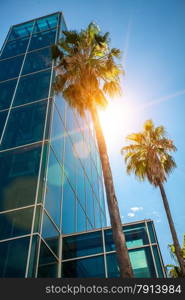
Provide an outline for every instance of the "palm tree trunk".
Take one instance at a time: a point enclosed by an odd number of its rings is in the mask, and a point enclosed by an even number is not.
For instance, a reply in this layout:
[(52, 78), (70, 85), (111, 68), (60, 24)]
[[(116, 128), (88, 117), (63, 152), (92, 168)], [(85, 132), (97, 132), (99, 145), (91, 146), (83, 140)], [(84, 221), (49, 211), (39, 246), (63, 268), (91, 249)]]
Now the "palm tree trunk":
[(171, 214), (169, 205), (165, 191), (162, 183), (160, 181), (159, 186), (160, 190), (163, 201), (163, 202), (165, 209), (168, 221), (172, 236), (173, 240), (173, 242), (175, 249), (175, 253), (180, 266), (182, 272), (182, 276), (185, 277), (185, 262), (182, 256), (181, 249), (178, 239), (174, 224), (173, 219)]
[(107, 198), (107, 202), (110, 218), (112, 228), (113, 240), (115, 245), (117, 257), (118, 264), (120, 271), (120, 278), (134, 278), (133, 273), (126, 244), (125, 237), (123, 232), (121, 220), (118, 205), (117, 199), (116, 197), (111, 170), (108, 155), (105, 140), (100, 123), (98, 115), (96, 108), (91, 109), (91, 113), (94, 125), (101, 161), (104, 179), (106, 194)]

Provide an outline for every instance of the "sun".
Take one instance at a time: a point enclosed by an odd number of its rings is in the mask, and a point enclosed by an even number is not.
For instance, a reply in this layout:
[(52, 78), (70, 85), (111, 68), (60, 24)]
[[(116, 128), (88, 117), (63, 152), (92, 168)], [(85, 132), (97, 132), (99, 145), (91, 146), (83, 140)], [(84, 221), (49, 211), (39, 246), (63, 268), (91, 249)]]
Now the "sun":
[(107, 108), (104, 110), (100, 110), (99, 113), (100, 120), (103, 131), (106, 141), (106, 143), (109, 149), (112, 149), (119, 144), (123, 143), (123, 140), (128, 133), (131, 128), (134, 121), (134, 110), (129, 103), (129, 102), (122, 98), (118, 98), (108, 104)]

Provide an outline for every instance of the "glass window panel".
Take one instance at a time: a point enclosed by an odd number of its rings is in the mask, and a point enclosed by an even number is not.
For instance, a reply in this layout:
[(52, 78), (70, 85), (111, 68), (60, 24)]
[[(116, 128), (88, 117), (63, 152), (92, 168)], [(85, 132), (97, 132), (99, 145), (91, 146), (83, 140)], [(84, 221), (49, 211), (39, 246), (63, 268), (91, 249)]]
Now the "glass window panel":
[(24, 104), (46, 98), (48, 97), (50, 82), (50, 78), (51, 72), (49, 69), (48, 71), (40, 72), (35, 74), (22, 77), (20, 79), (15, 96), (13, 104), (13, 106), (17, 106), (23, 104)]
[(17, 150), (4, 152), (0, 153), (0, 163), (1, 167), (0, 178), (0, 211), (2, 211), (20, 207), (30, 205), (35, 202), (35, 198), (37, 183), (41, 151), (41, 147), (28, 147)]
[(48, 30), (50, 31), (46, 31), (39, 33), (37, 33), (32, 35), (30, 45), (28, 51), (29, 51), (41, 48), (48, 46), (49, 46), (55, 43), (56, 30)]
[(56, 278), (58, 277), (57, 273), (58, 275), (58, 263), (53, 263), (45, 265), (40, 265), (38, 268), (38, 273), (37, 277), (40, 278)]
[(1, 226), (0, 237), (1, 240), (23, 235), (28, 234), (31, 232), (32, 219), (33, 215), (33, 208), (26, 208), (28, 209), (23, 209), (10, 212), (2, 214), (0, 214), (0, 222)]
[(33, 22), (26, 23), (19, 25), (13, 27), (10, 34), (9, 39), (9, 40), (13, 40), (18, 38), (22, 38), (28, 36), (29, 36), (32, 31), (34, 22), (32, 21)]
[[(127, 247), (129, 248), (138, 247), (149, 243), (148, 238), (146, 231), (146, 229), (144, 223), (140, 223), (142, 224), (138, 224), (124, 227), (124, 231), (126, 240)], [(110, 251), (115, 250), (115, 246), (113, 242), (112, 234), (112, 230), (108, 229), (110, 230), (105, 230), (105, 235), (106, 251)]]
[(88, 218), (87, 220), (87, 231), (90, 230), (94, 229), (93, 228), (92, 224), (90, 222)]
[(55, 95), (55, 102), (61, 118), (62, 118), (62, 120), (65, 126), (65, 108), (66, 104), (64, 98), (59, 94), (57, 95)]
[(63, 259), (75, 258), (76, 257), (84, 256), (101, 253), (103, 252), (103, 248), (102, 233), (101, 231), (98, 231), (94, 232), (78, 235), (66, 237), (63, 238)]
[(81, 164), (79, 159), (76, 158), (76, 191), (78, 199), (79, 200), (81, 204), (85, 211), (85, 187), (84, 170)]
[(46, 242), (56, 255), (58, 255), (59, 239), (59, 233), (54, 226), (47, 215), (44, 212), (43, 224), (42, 231), (42, 235)]
[(120, 277), (120, 275), (119, 268), (117, 263), (116, 254), (114, 253), (110, 253), (112, 254), (107, 254), (106, 257), (107, 264), (108, 278), (116, 278)]
[(75, 195), (67, 179), (67, 178), (64, 179), (63, 194), (62, 213), (62, 231), (64, 234), (71, 233), (76, 231), (76, 202)]
[(164, 278), (164, 275), (162, 266), (160, 258), (160, 254), (157, 246), (152, 246), (153, 251), (156, 265), (157, 266), (158, 276), (160, 278)]
[(128, 248), (136, 247), (148, 244), (149, 242), (149, 241), (146, 228), (145, 225), (145, 223), (139, 223), (141, 224), (137, 224), (130, 226), (125, 226), (124, 228), (125, 236)]
[(24, 55), (23, 57), (23, 55), (12, 58), (8, 59), (7, 59), (0, 61), (0, 71), (1, 69), (0, 76), (0, 81), (7, 80), (16, 77), (18, 77), (20, 72), (21, 67)]
[(156, 243), (157, 242), (155, 236), (153, 225), (153, 223), (151, 222), (147, 222), (147, 224), (150, 236), (151, 242), (152, 243)]
[(22, 38), (24, 39), (20, 39), (8, 42), (5, 47), (1, 56), (1, 59), (13, 56), (15, 56), (19, 54), (25, 53), (28, 44), (29, 38)]
[(86, 217), (85, 212), (82, 208), (78, 200), (77, 203), (77, 232), (81, 232), (86, 230)]
[(36, 21), (33, 32), (39, 32), (44, 30), (48, 30), (57, 26), (58, 24), (58, 16), (60, 15), (56, 14), (54, 15), (50, 15), (52, 16), (45, 17)]
[(33, 235), (32, 240), (31, 251), (29, 263), (28, 274), (28, 278), (35, 278), (36, 276), (37, 259), (38, 255), (38, 250), (40, 237), (37, 235)]
[(52, 148), (53, 148), (58, 159), (61, 164), (63, 162), (64, 146), (65, 131), (63, 123), (55, 107), (53, 118), (52, 127), (51, 142)]
[(2, 111), (4, 112), (0, 112), (0, 139), (2, 134), (4, 128), (6, 119), (7, 117), (8, 111)]
[(65, 149), (64, 166), (65, 174), (66, 174), (74, 190), (75, 190), (76, 184), (76, 169), (75, 160), (76, 162), (75, 155), (77, 154), (75, 154), (73, 145), (69, 136), (67, 135), (65, 139)]
[(94, 228), (94, 220), (95, 216), (94, 211), (94, 199), (92, 189), (87, 179), (85, 180), (86, 192), (86, 212), (88, 217), (90, 221)]
[(64, 37), (63, 31), (67, 31), (67, 29), (65, 21), (62, 15), (61, 17), (60, 31), (60, 33), (59, 37), (61, 38)]
[(46, 178), (46, 174), (48, 162), (49, 156), (49, 149), (50, 149), (49, 145), (47, 141), (46, 140), (43, 146), (43, 150), (42, 159), (40, 175), (39, 186), (37, 199), (37, 203), (41, 203), (43, 202), (45, 198), (45, 194)]
[(18, 146), (31, 143), (42, 140), (45, 122), (47, 103), (47, 101), (42, 101), (42, 102), (17, 108), (12, 109), (10, 113), (8, 121), (3, 138), (1, 146), (1, 149), (4, 149)]
[(56, 278), (57, 276), (58, 264), (56, 259), (52, 253), (46, 245), (41, 240), (40, 255), (39, 260), (38, 273), (37, 277), (51, 277)]
[(25, 275), (27, 259), (29, 244), (30, 237), (25, 237), (27, 238), (22, 238), (11, 240), (5, 242), (1, 242), (0, 245), (0, 277), (17, 277), (15, 278), (21, 277), (25, 277)]
[(153, 261), (151, 251), (149, 247), (146, 247), (146, 248), (134, 250), (130, 250), (129, 253), (129, 255), (131, 263), (133, 269), (134, 275), (137, 278), (156, 278), (156, 275)]
[(96, 228), (100, 228), (101, 226), (101, 212), (98, 201), (94, 198), (95, 213), (95, 226)]
[(11, 81), (7, 81), (0, 84), (0, 110), (6, 109), (9, 108), (14, 92), (17, 81), (18, 80), (9, 80)]
[(42, 219), (43, 207), (41, 205), (37, 205), (36, 208), (36, 210), (34, 222), (34, 232), (38, 232), (40, 233)]
[(47, 181), (46, 195), (45, 204), (46, 210), (47, 210), (58, 227), (60, 227), (60, 215), (61, 209), (62, 189), (62, 169), (60, 165), (58, 163), (54, 155), (52, 149), (50, 153), (50, 154), (48, 170)]
[(49, 47), (37, 51), (31, 52), (26, 55), (26, 58), (23, 69), (22, 74), (25, 74), (34, 72), (51, 67), (52, 62), (51, 57), (51, 51), (50, 47)]
[(70, 278), (74, 277), (79, 278), (90, 278), (94, 277), (97, 278), (105, 278), (105, 269), (103, 256), (97, 256), (95, 257), (94, 257), (83, 259), (67, 262), (63, 262), (62, 267), (62, 277), (65, 278)]

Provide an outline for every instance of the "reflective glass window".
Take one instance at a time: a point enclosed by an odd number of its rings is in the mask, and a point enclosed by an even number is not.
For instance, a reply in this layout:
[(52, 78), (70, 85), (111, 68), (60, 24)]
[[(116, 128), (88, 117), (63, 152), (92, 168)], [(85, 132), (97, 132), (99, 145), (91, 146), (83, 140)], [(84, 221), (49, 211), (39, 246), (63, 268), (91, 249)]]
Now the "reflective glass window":
[(97, 200), (97, 199), (94, 198), (94, 204), (95, 218), (95, 226), (96, 228), (100, 228), (101, 226), (101, 212), (99, 204)]
[(55, 95), (55, 102), (61, 118), (62, 118), (64, 124), (65, 126), (65, 109), (66, 103), (63, 97), (59, 94), (57, 95)]
[(23, 55), (12, 58), (8, 59), (7, 59), (0, 61), (0, 71), (1, 69), (0, 76), (0, 81), (7, 80), (16, 77), (18, 77), (20, 72), (21, 67), (23, 59)]
[(32, 31), (34, 22), (33, 21), (31, 22), (25, 23), (20, 25), (14, 26), (13, 27), (10, 34), (9, 39), (10, 40), (12, 40), (25, 37), (30, 35), (30, 34)]
[(66, 128), (68, 132), (68, 134), (71, 138), (71, 140), (74, 133), (75, 127), (74, 116), (73, 109), (67, 105), (66, 108)]
[(47, 246), (41, 241), (40, 253), (39, 260), (38, 272), (37, 277), (51, 277), (55, 278), (57, 277), (57, 273), (58, 265), (56, 258), (54, 256)]
[(65, 139), (65, 150), (64, 163), (64, 167), (65, 173), (67, 176), (69, 180), (71, 185), (72, 185), (73, 189), (75, 189), (76, 183), (76, 167), (75, 162), (76, 162), (74, 149), (73, 145), (69, 136), (67, 135)]
[(34, 232), (39, 232), (40, 234), (41, 225), (42, 217), (43, 207), (41, 205), (37, 205), (36, 207), (36, 211), (34, 221)]
[(46, 211), (47, 210), (58, 227), (60, 226), (60, 214), (61, 210), (62, 190), (62, 169), (55, 157), (52, 150), (51, 149), (48, 169), (46, 195), (45, 202)]
[(77, 203), (77, 232), (81, 232), (86, 230), (86, 217), (85, 212), (82, 208), (78, 200)]
[(157, 266), (158, 276), (160, 278), (164, 278), (164, 275), (162, 267), (162, 263), (161, 263), (159, 251), (157, 246), (152, 246), (153, 251), (156, 265)]
[(48, 48), (44, 48), (40, 50), (28, 53), (26, 56), (25, 62), (23, 68), (22, 74), (25, 74), (34, 72), (51, 67), (52, 60), (51, 59), (51, 50), (49, 46)]
[(112, 254), (107, 254), (106, 257), (107, 264), (108, 278), (116, 278), (120, 277), (119, 267), (118, 267), (116, 255), (115, 253), (110, 253)]
[(54, 15), (53, 15), (46, 17), (40, 19), (36, 21), (33, 32), (39, 32), (44, 30), (48, 30), (53, 28), (57, 26), (58, 24), (58, 16), (60, 15), (56, 14)]
[(62, 231), (64, 234), (71, 233), (76, 231), (76, 201), (74, 192), (71, 187), (67, 179), (68, 178), (64, 178), (63, 194), (62, 213)]
[(156, 274), (152, 257), (151, 251), (149, 247), (146, 247), (146, 248), (134, 250), (131, 250), (129, 251), (129, 255), (130, 259), (134, 274), (134, 277), (139, 278), (156, 278)]
[(5, 122), (7, 117), (8, 111), (2, 111), (4, 112), (0, 112), (0, 139), (3, 131), (4, 125), (5, 127)]
[(28, 208), (26, 209), (22, 209), (9, 212), (2, 214), (0, 214), (0, 222), (1, 226), (0, 237), (1, 240), (17, 236), (28, 234), (31, 232), (32, 219), (33, 215), (33, 208)]
[(95, 256), (97, 257), (92, 257), (73, 261), (65, 262), (62, 263), (62, 277), (65, 278), (70, 278), (74, 277), (79, 278), (94, 278), (92, 277), (99, 278), (105, 278), (105, 271), (104, 260), (103, 256)]
[(63, 161), (64, 147), (65, 131), (63, 123), (58, 113), (58, 112), (55, 107), (53, 118), (52, 127), (51, 142), (52, 148), (53, 148), (58, 159), (61, 164)]
[(155, 233), (154, 232), (153, 223), (151, 222), (147, 222), (147, 224), (150, 236), (151, 242), (152, 243), (156, 243)]
[(28, 44), (29, 38), (22, 38), (24, 39), (20, 39), (8, 42), (3, 50), (1, 57), (1, 59), (13, 56), (15, 56), (19, 54), (25, 53)]
[(13, 104), (13, 106), (17, 106), (23, 104), (24, 104), (46, 98), (48, 97), (49, 90), (50, 80), (51, 71), (49, 69), (48, 71), (40, 72), (35, 74), (22, 77), (20, 79), (16, 93)]
[(45, 192), (46, 178), (46, 174), (49, 156), (49, 145), (48, 141), (45, 141), (43, 146), (43, 150), (42, 159), (41, 168), (39, 184), (38, 195), (37, 199), (37, 203), (42, 203), (44, 201), (45, 197)]
[(94, 228), (90, 222), (88, 218), (87, 219), (87, 231), (90, 230), (92, 230)]
[(47, 215), (44, 212), (43, 224), (42, 231), (42, 235), (46, 242), (49, 246), (55, 253), (57, 255), (58, 255), (59, 237), (59, 233), (56, 228), (52, 223)]
[(62, 15), (61, 17), (60, 31), (60, 33), (59, 37), (62, 38), (64, 36), (63, 31), (67, 31), (67, 29), (65, 21)]
[(38, 103), (17, 108), (12, 109), (10, 113), (8, 121), (3, 138), (1, 146), (1, 149), (4, 149), (18, 146), (31, 143), (42, 140), (44, 128), (46, 111), (47, 101), (43, 101)]
[(30, 205), (35, 202), (35, 198), (37, 183), (41, 151), (41, 147), (29, 147), (16, 150), (12, 151), (8, 151), (0, 153), (0, 163), (1, 167), (0, 176), (0, 210), (2, 211), (20, 207)]
[[(125, 226), (124, 229), (125, 236), (126, 242), (128, 248), (138, 247), (149, 243), (148, 238), (146, 231), (146, 229), (144, 223), (140, 223), (142, 224), (138, 224), (130, 226)], [(105, 230), (105, 235), (106, 251), (110, 251), (115, 250), (115, 246), (113, 242), (112, 231), (113, 230), (107, 229), (109, 230)]]
[(0, 85), (0, 110), (6, 109), (9, 108), (10, 104), (11, 103), (15, 88), (17, 81), (18, 80), (9, 80), (11, 81), (2, 82)]
[(124, 229), (125, 236), (128, 249), (129, 248), (136, 247), (148, 244), (149, 242), (149, 241), (146, 228), (145, 225), (145, 223), (140, 223), (130, 226), (125, 226)]
[(29, 277), (35, 278), (36, 276), (37, 259), (38, 255), (38, 250), (40, 237), (37, 235), (33, 235), (32, 240), (31, 251), (29, 263), (28, 274), (28, 278), (31, 278)]
[(46, 31), (38, 33), (32, 35), (29, 48), (28, 51), (29, 51), (41, 48), (48, 46), (49, 46), (55, 43), (56, 30), (49, 30), (51, 31)]
[(97, 232), (92, 232), (84, 234), (71, 236), (63, 238), (63, 259), (67, 259), (72, 258), (84, 256), (101, 253), (103, 252), (103, 248), (102, 233), (101, 231), (95, 231)]
[(94, 211), (94, 198), (93, 194), (92, 189), (87, 179), (85, 180), (86, 194), (86, 212), (89, 219), (92, 225), (94, 226), (94, 223), (95, 219), (94, 221), (95, 216)]
[(30, 237), (25, 237), (27, 238), (22, 238), (11, 240), (5, 242), (1, 242), (0, 245), (0, 277), (17, 277), (15, 278), (21, 277), (25, 277), (27, 259), (28, 253), (29, 243)]
[(85, 209), (85, 187), (84, 170), (81, 164), (79, 159), (76, 158), (76, 191), (78, 199), (80, 202), (83, 208)]

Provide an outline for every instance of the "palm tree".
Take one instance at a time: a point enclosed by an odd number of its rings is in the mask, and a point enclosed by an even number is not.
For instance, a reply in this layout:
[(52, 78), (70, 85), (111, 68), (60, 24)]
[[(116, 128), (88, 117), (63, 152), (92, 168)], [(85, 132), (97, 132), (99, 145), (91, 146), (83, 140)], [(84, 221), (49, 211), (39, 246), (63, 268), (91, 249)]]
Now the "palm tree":
[(120, 65), (116, 64), (114, 57), (119, 58), (120, 54), (120, 50), (115, 48), (109, 49), (109, 33), (102, 35), (98, 26), (94, 23), (90, 23), (86, 30), (82, 30), (78, 33), (77, 31), (63, 31), (64, 37), (57, 44), (52, 47), (52, 56), (56, 63), (56, 76), (54, 84), (54, 89), (56, 93), (61, 93), (70, 106), (77, 110), (83, 118), (85, 111), (90, 111), (94, 126), (98, 145), (104, 178), (107, 201), (112, 229), (113, 237), (116, 249), (118, 263), (120, 270), (120, 276), (123, 278), (133, 277), (133, 274), (121, 222), (117, 199), (115, 193), (112, 175), (109, 160), (105, 141), (101, 127), (97, 109), (100, 107), (106, 108), (108, 101), (106, 95), (112, 97), (121, 93), (121, 89), (119, 79), (122, 70)]
[(176, 167), (176, 164), (169, 152), (176, 151), (176, 147), (173, 143), (173, 141), (167, 138), (165, 130), (163, 126), (154, 127), (152, 120), (147, 120), (144, 124), (144, 130), (141, 132), (132, 134), (127, 136), (127, 139), (133, 143), (128, 146), (126, 146), (121, 149), (121, 153), (125, 155), (125, 161), (127, 165), (127, 171), (129, 175), (132, 171), (141, 180), (147, 179), (154, 187), (159, 187), (167, 217), (172, 236), (175, 249), (175, 253), (179, 263), (183, 276), (185, 278), (185, 262), (182, 256), (182, 252), (180, 247), (170, 209), (166, 194), (164, 188), (164, 183), (167, 179), (167, 175)]

